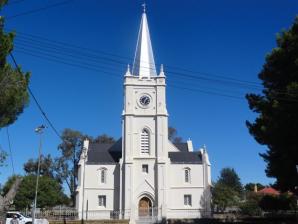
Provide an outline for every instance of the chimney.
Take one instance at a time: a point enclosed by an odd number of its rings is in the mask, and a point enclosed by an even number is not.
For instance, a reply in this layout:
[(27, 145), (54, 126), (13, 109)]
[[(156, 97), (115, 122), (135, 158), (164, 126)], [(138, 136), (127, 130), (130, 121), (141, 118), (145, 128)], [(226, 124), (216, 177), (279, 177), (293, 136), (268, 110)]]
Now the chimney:
[(193, 152), (193, 144), (191, 140), (190, 141), (190, 137), (187, 141), (188, 150), (189, 152)]
[(258, 192), (257, 185), (256, 183), (254, 186), (254, 192), (257, 193)]

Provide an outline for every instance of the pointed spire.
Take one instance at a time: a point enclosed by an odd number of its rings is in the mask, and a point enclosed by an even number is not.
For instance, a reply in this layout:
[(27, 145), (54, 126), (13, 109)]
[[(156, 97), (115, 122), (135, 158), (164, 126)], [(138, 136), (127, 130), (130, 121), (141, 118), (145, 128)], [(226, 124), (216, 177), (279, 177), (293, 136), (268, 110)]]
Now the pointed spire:
[(133, 75), (138, 76), (141, 78), (146, 77), (155, 76), (157, 75), (155, 65), (153, 53), (150, 36), (148, 24), (147, 20), (145, 4), (143, 4), (143, 8), (144, 6), (141, 22), (140, 29), (139, 31), (137, 44), (134, 61), (132, 72)]
[(129, 63), (127, 66), (127, 70), (125, 76), (131, 76), (130, 67)]

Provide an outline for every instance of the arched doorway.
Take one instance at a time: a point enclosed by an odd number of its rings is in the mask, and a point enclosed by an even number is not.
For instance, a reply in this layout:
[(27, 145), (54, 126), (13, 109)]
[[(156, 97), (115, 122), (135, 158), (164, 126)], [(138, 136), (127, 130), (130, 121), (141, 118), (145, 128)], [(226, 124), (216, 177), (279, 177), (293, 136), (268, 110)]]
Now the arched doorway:
[(142, 197), (139, 202), (139, 208), (138, 206), (139, 213), (139, 217), (145, 217), (152, 216), (152, 204), (151, 200), (147, 197)]

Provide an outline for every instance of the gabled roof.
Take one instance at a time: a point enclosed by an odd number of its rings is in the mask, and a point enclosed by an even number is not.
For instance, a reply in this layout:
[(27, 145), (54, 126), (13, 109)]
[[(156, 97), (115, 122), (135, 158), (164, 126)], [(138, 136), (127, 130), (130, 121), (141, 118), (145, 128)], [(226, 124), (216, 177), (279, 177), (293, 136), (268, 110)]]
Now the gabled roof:
[(182, 152), (188, 152), (188, 147), (187, 143), (173, 143), (175, 147), (176, 147)]
[(113, 144), (107, 143), (90, 143), (89, 146), (87, 164), (114, 164), (119, 162), (119, 160), (122, 156), (121, 148), (122, 146), (122, 138), (121, 138), (115, 143), (111, 143)]
[[(122, 137), (116, 142), (111, 144), (103, 143), (92, 143), (90, 142), (89, 146), (87, 164), (115, 164), (119, 162), (119, 160), (122, 156)], [(170, 152), (168, 153), (171, 163), (180, 164), (202, 164), (202, 157), (200, 152), (188, 152), (187, 143), (175, 143), (175, 147), (180, 150), (176, 152)]]

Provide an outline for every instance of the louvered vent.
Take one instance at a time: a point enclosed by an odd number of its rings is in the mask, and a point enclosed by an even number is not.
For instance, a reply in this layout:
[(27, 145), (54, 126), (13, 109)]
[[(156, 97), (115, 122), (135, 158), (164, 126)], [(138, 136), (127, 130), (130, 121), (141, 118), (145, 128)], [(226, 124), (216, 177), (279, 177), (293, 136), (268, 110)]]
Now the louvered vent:
[(143, 129), (141, 135), (141, 153), (144, 154), (149, 154), (149, 131), (145, 129)]

